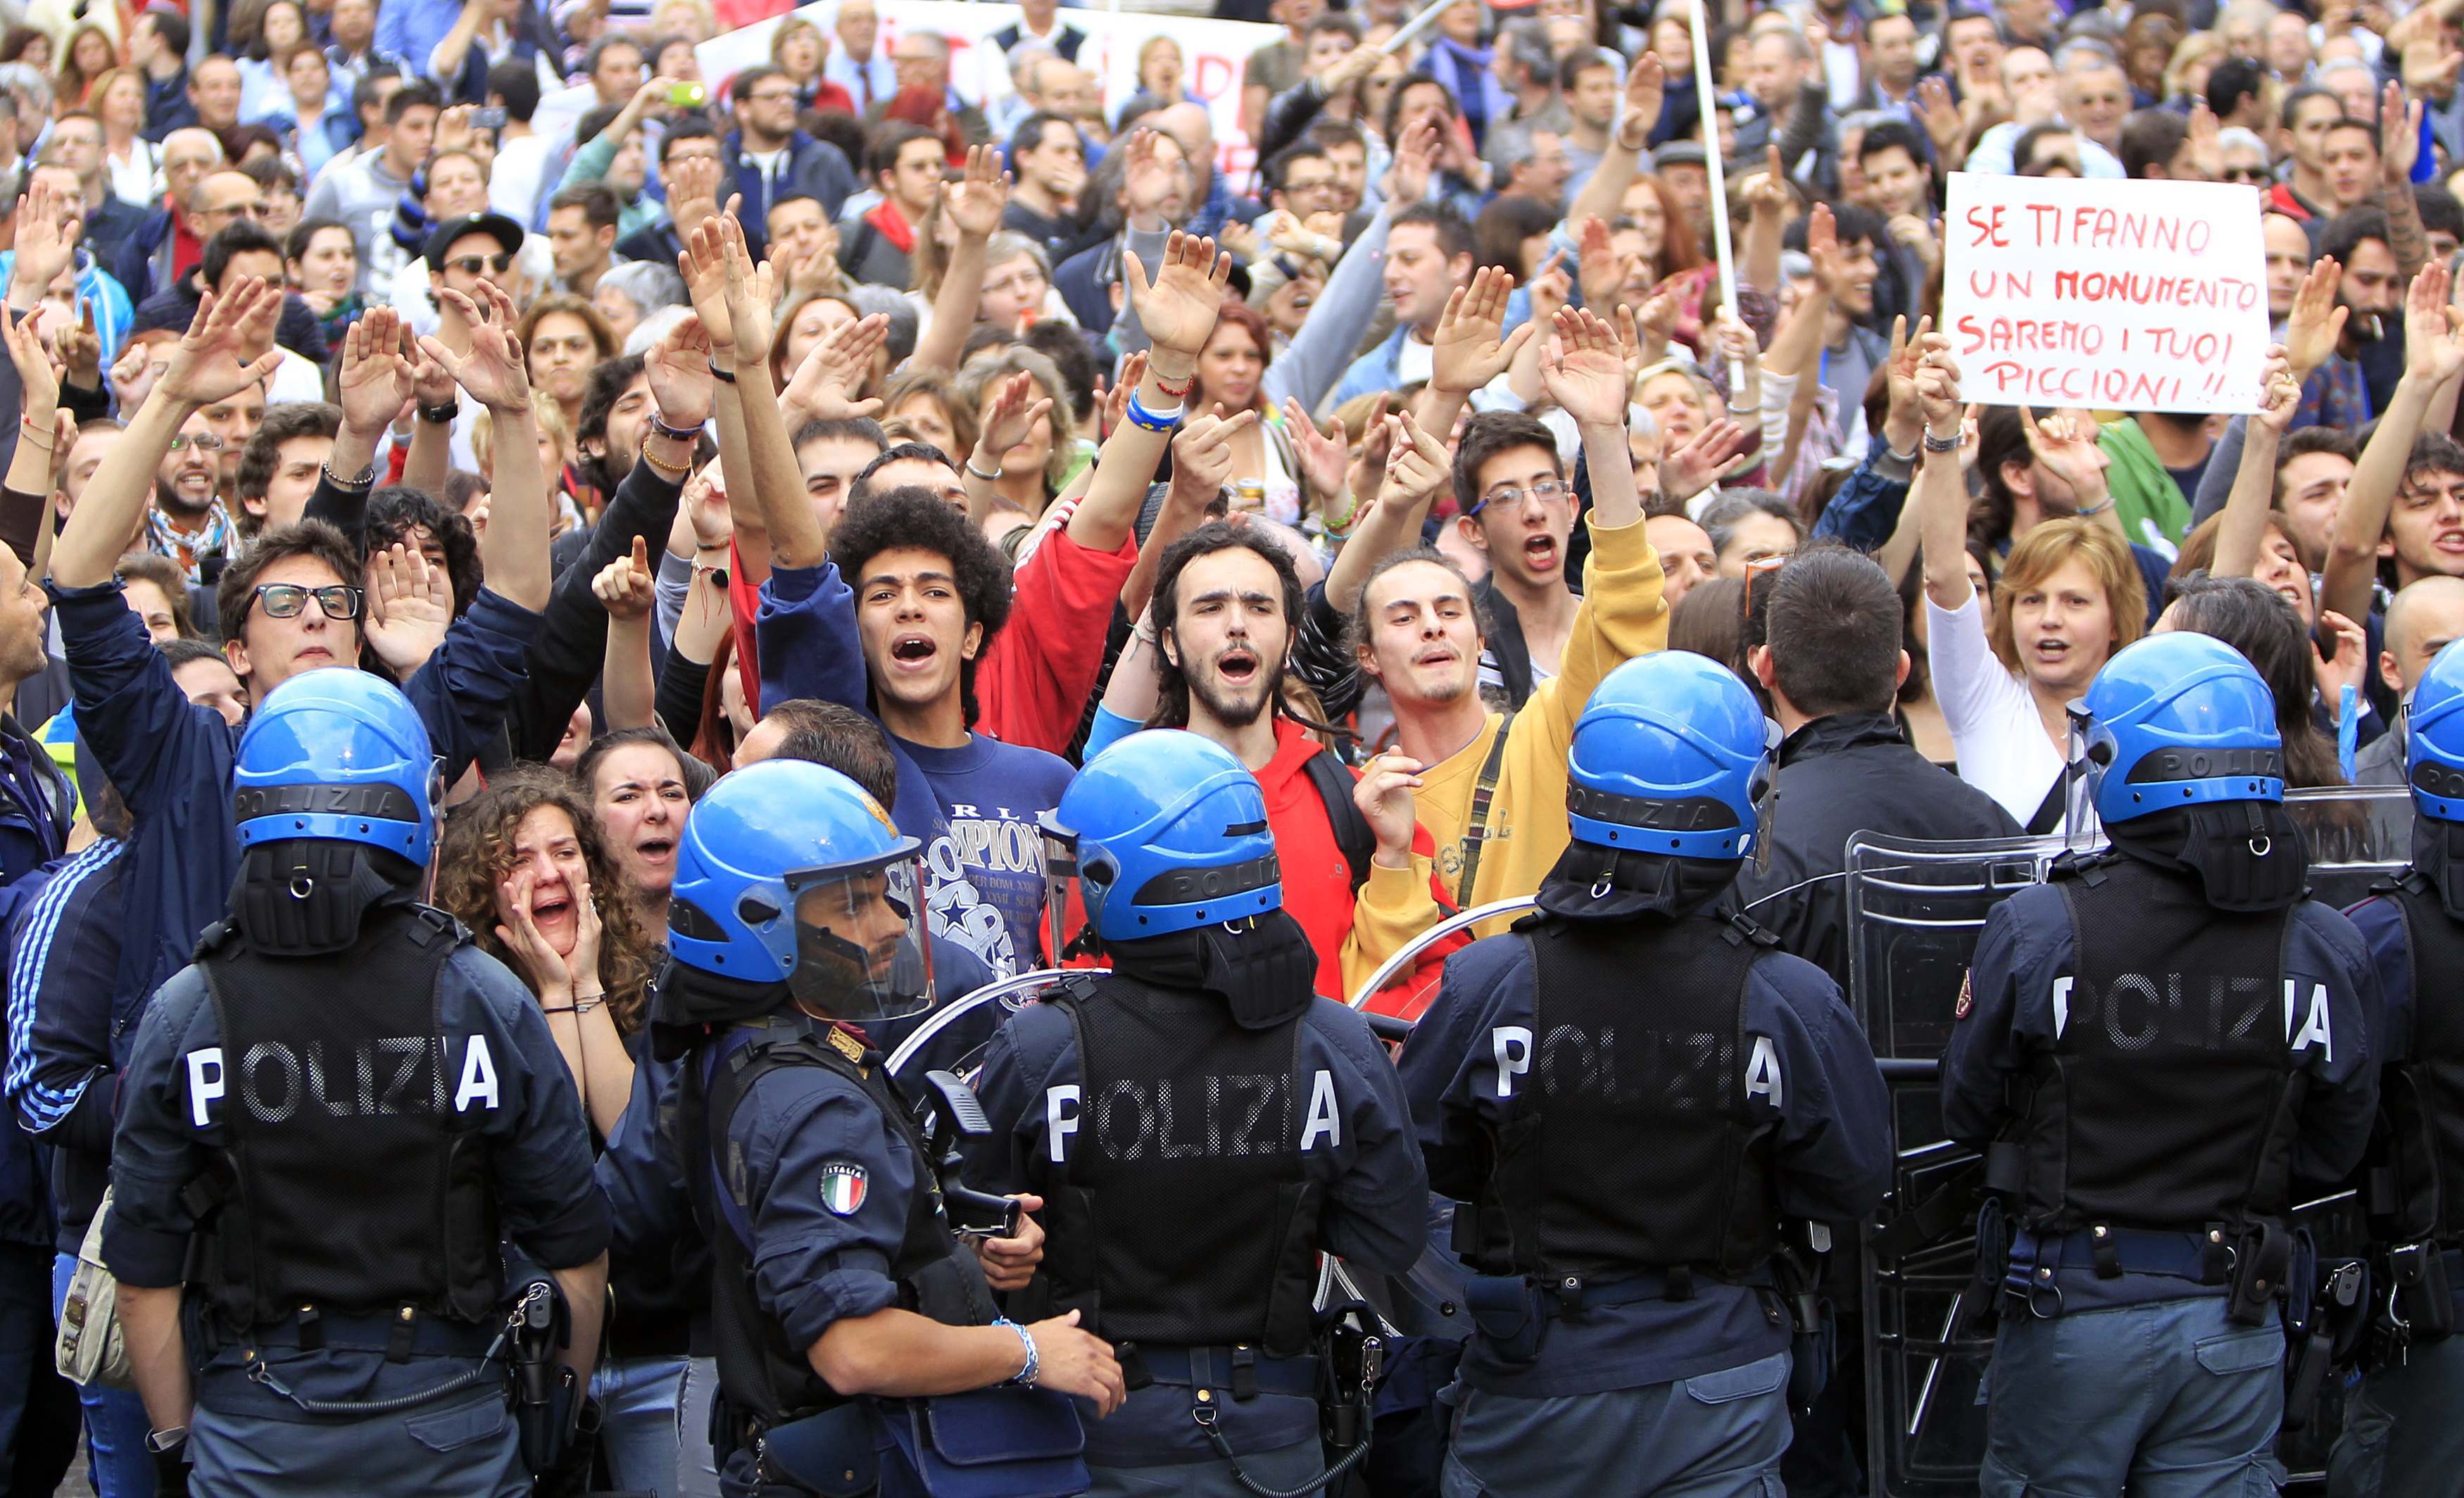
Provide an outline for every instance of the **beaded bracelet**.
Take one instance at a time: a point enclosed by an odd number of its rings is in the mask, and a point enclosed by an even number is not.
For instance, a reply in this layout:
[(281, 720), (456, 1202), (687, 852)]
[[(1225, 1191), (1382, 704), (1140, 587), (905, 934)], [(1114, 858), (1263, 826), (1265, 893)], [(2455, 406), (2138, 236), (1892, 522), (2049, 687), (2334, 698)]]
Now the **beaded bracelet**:
[(1024, 1350), (1024, 1362), (1021, 1371), (1006, 1381), (1013, 1384), (1030, 1387), (1035, 1386), (1040, 1371), (1040, 1352), (1032, 1335), (1026, 1328), (1006, 1317), (998, 1318), (991, 1325), (1007, 1328), (1017, 1334)]

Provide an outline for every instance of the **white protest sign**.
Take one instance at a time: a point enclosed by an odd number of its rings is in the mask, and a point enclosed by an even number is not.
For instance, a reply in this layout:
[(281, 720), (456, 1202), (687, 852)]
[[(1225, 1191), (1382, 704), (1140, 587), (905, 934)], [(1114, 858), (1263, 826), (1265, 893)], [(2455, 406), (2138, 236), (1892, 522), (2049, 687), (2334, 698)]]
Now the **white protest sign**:
[(2166, 181), (2114, 181), (1951, 173), (1947, 186), (1943, 323), (1969, 399), (1988, 405), (2180, 412), (2246, 412), (2257, 409), (2261, 363), (2270, 339), (2258, 191), (2248, 186)]
[[(1209, 108), (1221, 169), (1241, 178), (1255, 165), (1255, 151), (1238, 126), (1243, 71), (1250, 55), (1283, 34), (1279, 26), (1155, 12), (1064, 10), (1061, 20), (1088, 34), (1075, 60), (1102, 84), (1108, 119), (1137, 92), (1137, 52), (1147, 38), (1160, 33), (1173, 37), (1183, 53), (1185, 91)], [(982, 65), (974, 53), (994, 33), (1020, 21), (1022, 12), (1015, 5), (937, 0), (903, 0), (879, 7), (881, 30), (875, 48), (886, 55), (903, 31), (937, 33), (951, 42), (953, 80), (962, 97), (971, 97)], [(787, 17), (781, 14), (718, 36), (694, 49), (704, 76), (715, 89), (746, 65), (769, 60), (770, 35)], [(788, 12), (819, 25), (834, 49), (835, 0), (827, 0)]]

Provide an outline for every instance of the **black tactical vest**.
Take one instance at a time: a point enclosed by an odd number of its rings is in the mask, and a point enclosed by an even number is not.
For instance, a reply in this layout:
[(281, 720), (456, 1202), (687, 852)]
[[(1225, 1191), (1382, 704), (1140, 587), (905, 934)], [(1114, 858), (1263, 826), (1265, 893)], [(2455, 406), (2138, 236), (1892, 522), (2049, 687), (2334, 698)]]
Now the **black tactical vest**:
[(234, 1332), (280, 1321), (308, 1308), (345, 1314), (386, 1313), (407, 1305), (426, 1314), (476, 1323), (499, 1314), (502, 1291), (497, 1220), (487, 1144), (480, 1132), (514, 1057), (485, 1053), (485, 1036), (444, 1032), (440, 976), (469, 935), (442, 912), (405, 904), (369, 911), (354, 946), (326, 956), (275, 958), (253, 950), (234, 926), (213, 927), (199, 951), (222, 1039), (220, 1112), (231, 1145), (214, 1178), (225, 1193), (205, 1242), (205, 1280), (221, 1321)]
[(2455, 986), (2464, 970), (2464, 925), (2446, 915), (2438, 890), (2418, 875), (2409, 873), (2379, 892), (2396, 903), (2404, 922), (2411, 973), (2412, 1007), (2409, 1058), (2382, 1070), (2380, 1136), (2373, 1151), (2370, 1208), (2388, 1240), (2400, 1244), (2433, 1239), (2452, 1245), (2464, 1242), (2464, 1004), (2455, 998)]
[(1785, 1090), (1775, 1041), (1747, 1028), (1746, 987), (1753, 963), (1772, 939), (1738, 922), (1694, 914), (1675, 920), (1573, 921), (1540, 915), (1516, 925), (1535, 958), (1533, 1018), (1528, 1037), (1502, 1030), (1488, 1037), (1514, 1090), (1509, 1115), (1489, 1140), (1492, 1163), (1472, 1264), (1487, 1274), (1605, 1282), (1680, 1267), (1733, 1282), (1760, 1270), (1777, 1247), (1779, 1221), (1769, 1152)]
[[(899, 1306), (948, 1325), (989, 1325), (998, 1314), (979, 1266), (950, 1230), (931, 1156), (909, 1110), (879, 1068), (865, 1065), (865, 1048), (842, 1030), (783, 1021), (754, 1027), (756, 1038), (722, 1050), (715, 1063), (701, 1050), (685, 1059), (673, 1121), (695, 1213), (713, 1246), (712, 1318), (721, 1389), (731, 1412), (765, 1427), (841, 1404), (847, 1397), (831, 1389), (812, 1369), (807, 1348), (793, 1346), (758, 1302), (750, 1236), (751, 1201), (743, 1156), (729, 1135), (734, 1112), (763, 1075), (786, 1067), (820, 1067), (852, 1082), (879, 1109), (893, 1136), (905, 1144), (916, 1164), (918, 1189), (908, 1200), (904, 1237), (888, 1272), (899, 1287)], [(819, 1190), (819, 1181), (781, 1181), (781, 1189)]]
[(2067, 902), (2073, 931), (2075, 976), (2055, 981), (2056, 1040), (2035, 1062), (2020, 1135), (2026, 1161), (2025, 1223), (2032, 1228), (2064, 1233), (2094, 1224), (2184, 1232), (2279, 1216), (2287, 1209), (2295, 1120), (2306, 1077), (2295, 1069), (2291, 1042), (2321, 994), (2289, 991), (2282, 959), (2296, 907), (2238, 914), (2212, 909), (2196, 880), (2120, 854), (2057, 866), (2053, 877)]
[(1302, 1018), (1255, 1031), (1236, 1024), (1225, 1002), (1207, 994), (1165, 989), (1116, 974), (1071, 982), (1053, 998), (1074, 1020), (1081, 1074), (1075, 1135), (1052, 1136), (1066, 1144), (1067, 1159), (1046, 1194), (1048, 1235), (1043, 1268), (1055, 1311), (1081, 1310), (1090, 1330), (1106, 1339), (1155, 1346), (1256, 1346), (1276, 1356), (1299, 1355), (1309, 1349), (1320, 1192), (1309, 1182), (1301, 1147), (1314, 1090), (1334, 1080), (1303, 1072), (1299, 1058)]

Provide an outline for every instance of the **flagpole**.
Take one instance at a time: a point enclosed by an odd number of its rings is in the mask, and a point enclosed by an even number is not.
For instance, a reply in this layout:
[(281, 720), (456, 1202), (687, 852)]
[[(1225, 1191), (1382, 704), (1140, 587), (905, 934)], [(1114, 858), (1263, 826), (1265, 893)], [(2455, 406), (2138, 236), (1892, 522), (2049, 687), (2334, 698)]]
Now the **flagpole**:
[[(1714, 116), (1714, 85), (1709, 44), (1710, 25), (1706, 0), (1695, 0), (1692, 42), (1700, 128), (1703, 135), (1718, 276), (1723, 307), (1740, 319), (1728, 209), (1725, 186), (1725, 166)], [(1744, 374), (1742, 361), (1731, 360), (1729, 375), (1730, 399), (1742, 392)]]

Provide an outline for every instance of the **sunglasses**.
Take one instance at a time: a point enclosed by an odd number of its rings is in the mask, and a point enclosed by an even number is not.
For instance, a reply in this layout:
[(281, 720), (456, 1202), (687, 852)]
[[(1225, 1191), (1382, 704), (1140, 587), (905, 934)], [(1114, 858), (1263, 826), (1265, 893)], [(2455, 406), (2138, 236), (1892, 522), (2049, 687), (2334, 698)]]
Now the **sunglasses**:
[(253, 589), (253, 596), (270, 618), (288, 619), (299, 615), (312, 596), (323, 616), (330, 620), (355, 620), (361, 616), (364, 593), (361, 587), (345, 584), (333, 584), (311, 588), (302, 584), (260, 584)]
[(2271, 173), (2263, 167), (2249, 166), (2224, 168), (2220, 179), (2228, 183), (2266, 184), (2271, 181)]
[(508, 271), (514, 260), (513, 254), (501, 253), (493, 256), (473, 254), (454, 258), (445, 262), (445, 268), (458, 270), (468, 275), (478, 275), (483, 269), (491, 269), (499, 275)]

